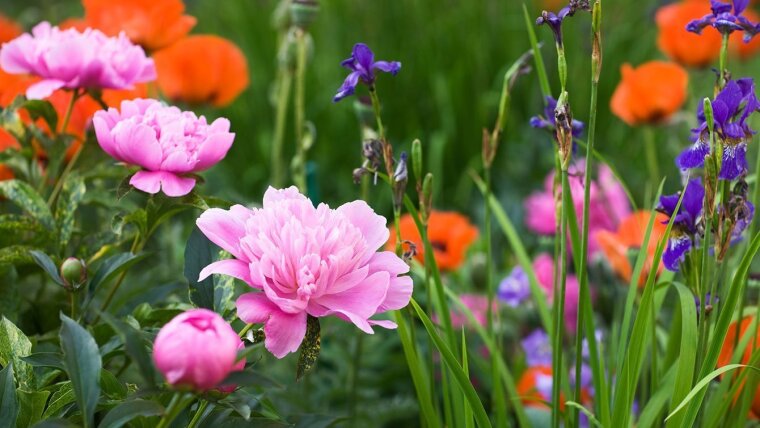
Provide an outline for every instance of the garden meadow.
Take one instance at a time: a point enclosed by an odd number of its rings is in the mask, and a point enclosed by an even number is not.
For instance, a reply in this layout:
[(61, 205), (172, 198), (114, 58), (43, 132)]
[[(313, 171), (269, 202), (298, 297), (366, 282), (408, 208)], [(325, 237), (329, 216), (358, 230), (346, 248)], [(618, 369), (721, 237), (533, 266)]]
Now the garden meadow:
[(760, 111), (755, 85), (760, 63), (760, 4), (750, 0), (611, 1), (607, 0), (357, 2), (348, 0), (149, 0), (32, 1), (2, 4), (0, 24), (0, 427), (605, 427), (750, 427), (760, 420), (759, 230), (757, 223)]

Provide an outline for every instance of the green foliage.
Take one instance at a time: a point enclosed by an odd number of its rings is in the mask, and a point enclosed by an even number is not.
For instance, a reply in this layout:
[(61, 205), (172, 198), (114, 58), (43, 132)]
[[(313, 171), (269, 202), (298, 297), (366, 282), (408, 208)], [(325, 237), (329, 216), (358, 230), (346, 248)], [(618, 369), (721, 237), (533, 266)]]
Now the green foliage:
[(76, 398), (77, 405), (82, 413), (82, 423), (85, 428), (93, 426), (95, 409), (101, 393), (100, 381), (102, 362), (98, 347), (93, 337), (82, 327), (65, 315), (61, 314), (62, 324), (60, 334), (61, 347), (63, 351), (64, 363), (67, 372), (71, 380), (71, 386)]

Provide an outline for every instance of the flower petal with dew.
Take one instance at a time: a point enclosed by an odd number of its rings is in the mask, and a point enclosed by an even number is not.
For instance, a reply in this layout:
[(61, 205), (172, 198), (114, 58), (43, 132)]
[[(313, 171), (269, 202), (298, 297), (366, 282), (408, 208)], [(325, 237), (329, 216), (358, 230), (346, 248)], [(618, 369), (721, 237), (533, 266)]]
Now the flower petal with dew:
[(258, 291), (241, 295), (237, 302), (238, 316), (247, 323), (264, 323), (265, 347), (279, 359), (298, 349), (305, 335), (307, 316), (320, 317), (335, 316), (354, 324), (364, 332), (373, 333), (372, 325), (390, 328), (396, 326), (391, 321), (371, 319), (377, 314), (406, 307), (411, 297), (413, 280), (405, 275), (410, 268), (392, 252), (378, 252), (388, 238), (387, 220), (376, 214), (364, 201), (355, 201), (333, 209), (324, 204), (315, 206), (294, 187), (280, 190), (269, 188), (264, 195), (262, 208), (250, 209), (237, 205), (228, 210), (210, 209), (204, 212), (197, 221), (198, 227), (210, 240), (232, 255), (233, 259), (208, 265), (200, 274), (200, 280), (214, 273), (230, 275), (242, 279)]
[(114, 108), (96, 113), (93, 122), (98, 142), (105, 152), (116, 160), (142, 168), (130, 180), (130, 184), (145, 192), (153, 194), (163, 191), (167, 196), (183, 196), (190, 192), (195, 185), (195, 178), (187, 175), (206, 170), (224, 158), (234, 139), (235, 134), (229, 132), (230, 121), (221, 117), (209, 124), (203, 115), (199, 117), (191, 112), (185, 112), (152, 99), (137, 99), (122, 102), (120, 111)]

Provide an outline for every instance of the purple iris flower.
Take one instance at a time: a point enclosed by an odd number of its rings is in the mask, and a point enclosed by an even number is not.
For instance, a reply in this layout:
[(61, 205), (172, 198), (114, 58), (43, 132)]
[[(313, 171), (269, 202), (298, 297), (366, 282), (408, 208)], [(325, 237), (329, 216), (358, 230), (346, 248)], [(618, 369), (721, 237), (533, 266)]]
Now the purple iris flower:
[(705, 190), (701, 183), (701, 179), (696, 178), (689, 181), (684, 192), (683, 199), (679, 208), (678, 212), (674, 212), (681, 193), (661, 196), (658, 210), (671, 217), (675, 216), (667, 246), (662, 256), (665, 267), (672, 271), (678, 271), (680, 263), (684, 260), (686, 255), (694, 246), (698, 232), (698, 224), (701, 219), (705, 194)]
[[(532, 127), (546, 129), (554, 133), (556, 130), (556, 121), (554, 113), (557, 105), (557, 100), (550, 96), (546, 96), (546, 104), (544, 110), (544, 116), (539, 115), (531, 117), (530, 122), (529, 122)], [(579, 137), (582, 132), (583, 132), (584, 126), (583, 122), (573, 119), (571, 124), (573, 137)]]
[[(749, 127), (748, 120), (749, 116), (756, 111), (760, 111), (760, 103), (755, 95), (753, 79), (749, 78), (729, 81), (724, 88), (711, 103), (714, 117), (714, 130), (723, 144), (722, 163), (718, 178), (726, 180), (734, 180), (747, 172), (748, 166), (746, 158), (747, 142), (755, 132)], [(693, 144), (682, 152), (676, 159), (676, 164), (683, 169), (702, 167), (706, 156), (710, 149), (710, 135), (702, 104), (699, 104), (697, 114), (698, 126), (692, 130), (691, 140)]]
[(540, 329), (537, 329), (532, 332), (521, 341), (522, 346), (526, 356), (526, 362), (528, 366), (545, 365), (551, 366), (552, 362), (552, 357), (551, 342), (549, 337), (546, 332)]
[(744, 42), (746, 43), (760, 31), (760, 25), (751, 22), (746, 17), (742, 16), (742, 12), (747, 8), (750, 0), (733, 0), (729, 4), (719, 0), (711, 0), (711, 5), (712, 13), (707, 15), (700, 19), (694, 20), (688, 23), (686, 29), (690, 32), (700, 34), (703, 29), (708, 26), (712, 26), (720, 32), (725, 35), (731, 34), (735, 31), (744, 31)]
[(568, 16), (572, 16), (572, 9), (568, 6), (563, 8), (556, 14), (552, 12), (543, 11), (541, 15), (537, 18), (536, 23), (538, 25), (548, 24), (554, 33), (555, 42), (559, 45), (562, 46), (562, 36), (561, 25), (563, 20)]
[(353, 48), (351, 57), (341, 62), (342, 66), (352, 71), (347, 77), (334, 97), (332, 102), (336, 102), (353, 94), (360, 81), (372, 89), (376, 77), (374, 72), (377, 70), (395, 75), (401, 70), (401, 63), (396, 61), (374, 61), (374, 54), (368, 46), (362, 43), (356, 43)]
[(529, 279), (524, 270), (519, 265), (511, 271), (509, 275), (502, 280), (498, 289), (498, 297), (508, 305), (512, 307), (516, 307), (523, 303), (530, 295)]

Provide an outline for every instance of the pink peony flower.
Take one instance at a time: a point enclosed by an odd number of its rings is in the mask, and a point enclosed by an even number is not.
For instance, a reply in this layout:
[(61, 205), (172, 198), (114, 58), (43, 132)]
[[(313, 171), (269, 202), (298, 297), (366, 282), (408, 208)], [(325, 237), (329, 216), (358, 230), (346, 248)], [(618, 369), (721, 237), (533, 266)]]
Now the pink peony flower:
[[(595, 237), (596, 232), (604, 230), (612, 231), (616, 230), (619, 222), (631, 212), (630, 204), (621, 184), (614, 177), (610, 169), (605, 165), (600, 165), (598, 181), (592, 181), (590, 188), (589, 221), (589, 258), (602, 251)], [(530, 195), (524, 202), (525, 222), (528, 229), (538, 234), (550, 236), (556, 234), (556, 215), (555, 204), (552, 191), (554, 180), (554, 173), (550, 173), (545, 180), (543, 190)], [(584, 162), (578, 162), (570, 168), (570, 188), (580, 228), (582, 220), (583, 208), (584, 186), (583, 180), (585, 169)]]
[(128, 89), (134, 84), (156, 80), (156, 72), (153, 60), (146, 55), (142, 48), (131, 43), (124, 33), (116, 37), (108, 37), (98, 30), (88, 29), (81, 32), (75, 29), (60, 30), (46, 22), (42, 22), (33, 28), (31, 34), (26, 33), (3, 45), (0, 51), (0, 67), (10, 74), (33, 74), (44, 79), (28, 88), (26, 94), (28, 99), (40, 99), (51, 95), (53, 91), (61, 88)]
[(216, 388), (231, 372), (242, 369), (244, 362), (236, 362), (239, 347), (243, 344), (237, 334), (221, 316), (207, 309), (193, 309), (178, 315), (161, 328), (155, 340), (153, 348), (153, 358), (157, 368), (163, 374), (170, 385), (177, 387), (189, 387), (196, 391), (206, 391)]
[(333, 209), (322, 203), (316, 207), (294, 187), (281, 190), (269, 188), (263, 197), (263, 209), (250, 209), (237, 205), (228, 210), (209, 209), (197, 221), (198, 228), (213, 242), (230, 253), (234, 258), (215, 262), (201, 271), (199, 281), (213, 274), (224, 274), (239, 278), (260, 291), (244, 294), (237, 301), (238, 317), (248, 323), (264, 323), (265, 347), (279, 359), (298, 349), (306, 333), (307, 315), (322, 317), (333, 315), (353, 323), (366, 333), (373, 333), (372, 325), (395, 329), (395, 323), (385, 320), (371, 320), (372, 315), (405, 307), (409, 302), (412, 291), (412, 279), (404, 275), (410, 268), (392, 252), (378, 251), (389, 237), (385, 219), (377, 214), (363, 201), (354, 201)]
[(206, 170), (224, 158), (233, 141), (235, 134), (229, 132), (230, 121), (221, 117), (208, 125), (204, 116), (197, 117), (193, 112), (184, 112), (176, 107), (165, 105), (151, 98), (122, 101), (121, 112), (114, 108), (96, 112), (93, 121), (98, 142), (105, 152), (117, 160), (142, 167), (130, 180), (131, 185), (147, 193), (155, 194), (161, 190), (168, 196), (176, 197), (188, 194), (195, 187), (196, 180), (188, 174)]
[[(566, 278), (566, 287), (564, 312), (566, 328), (571, 332), (575, 332), (577, 325), (577, 319), (579, 296), (579, 279), (574, 275), (568, 274)], [(539, 285), (545, 290), (549, 303), (553, 302), (554, 295), (553, 280), (555, 264), (552, 256), (547, 253), (541, 253), (534, 259), (533, 266)]]
[[(462, 302), (472, 313), (475, 319), (481, 326), (485, 327), (487, 323), (488, 301), (487, 296), (472, 294), (462, 294), (459, 297)], [(451, 310), (451, 318), (452, 328), (459, 329), (466, 326), (470, 326), (469, 318), (463, 313), (455, 308)], [(498, 303), (495, 299), (492, 303), (492, 311), (494, 312), (498, 311)]]

